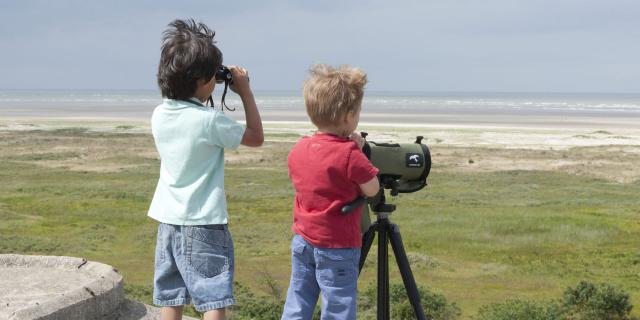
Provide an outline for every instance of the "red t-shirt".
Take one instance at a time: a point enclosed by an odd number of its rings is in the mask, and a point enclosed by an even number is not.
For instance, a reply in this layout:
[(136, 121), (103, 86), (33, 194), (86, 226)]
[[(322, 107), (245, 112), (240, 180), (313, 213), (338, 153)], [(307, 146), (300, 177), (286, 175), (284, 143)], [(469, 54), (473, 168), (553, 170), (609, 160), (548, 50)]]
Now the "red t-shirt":
[(292, 231), (298, 234), (315, 246), (325, 248), (353, 248), (361, 246), (360, 222), (362, 211), (362, 207), (355, 209), (346, 215), (341, 214), (341, 208), (356, 199), (361, 193), (359, 185), (368, 182), (376, 176), (378, 171), (357, 146), (355, 142), (347, 138), (323, 133), (317, 133), (310, 137), (303, 137), (293, 148), (288, 157), (289, 176), (295, 190)]

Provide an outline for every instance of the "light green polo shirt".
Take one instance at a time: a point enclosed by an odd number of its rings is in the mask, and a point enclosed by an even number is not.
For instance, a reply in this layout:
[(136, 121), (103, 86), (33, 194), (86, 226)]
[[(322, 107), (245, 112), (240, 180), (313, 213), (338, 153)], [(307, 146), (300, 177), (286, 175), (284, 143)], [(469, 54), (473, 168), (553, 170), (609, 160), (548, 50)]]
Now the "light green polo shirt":
[(193, 98), (188, 101), (166, 99), (154, 110), (151, 121), (152, 132), (161, 161), (159, 181), (148, 212), (151, 218), (164, 223), (176, 225), (193, 225), (226, 224), (228, 215), (224, 189), (224, 148), (235, 149), (239, 146), (246, 127), (230, 118), (220, 111), (204, 106), (197, 100)]

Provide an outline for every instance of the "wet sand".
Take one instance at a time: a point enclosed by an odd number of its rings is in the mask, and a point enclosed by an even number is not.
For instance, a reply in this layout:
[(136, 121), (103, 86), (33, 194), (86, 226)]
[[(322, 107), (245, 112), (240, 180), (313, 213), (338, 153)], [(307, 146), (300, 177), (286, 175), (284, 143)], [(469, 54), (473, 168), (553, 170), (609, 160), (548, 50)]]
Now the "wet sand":
[[(562, 129), (566, 128), (603, 129), (623, 129), (640, 130), (640, 113), (617, 113), (611, 116), (600, 113), (578, 112), (539, 112), (506, 110), (502, 112), (451, 108), (451, 110), (434, 109), (426, 108), (422, 113), (408, 113), (401, 110), (390, 110), (384, 113), (378, 110), (367, 112), (366, 105), (361, 116), (361, 123), (384, 124), (388, 125), (463, 128), (521, 128)], [(138, 106), (119, 105), (115, 106), (103, 106), (65, 105), (47, 104), (49, 105), (19, 106), (0, 106), (0, 120), (4, 121), (19, 120), (69, 120), (88, 119), (94, 121), (125, 121), (148, 122), (155, 107), (154, 105)], [(260, 110), (263, 121), (279, 122), (279, 121), (308, 123), (308, 118), (304, 110), (282, 110), (265, 108)], [(244, 119), (244, 112), (240, 109), (235, 111), (225, 111), (228, 115), (240, 121)]]

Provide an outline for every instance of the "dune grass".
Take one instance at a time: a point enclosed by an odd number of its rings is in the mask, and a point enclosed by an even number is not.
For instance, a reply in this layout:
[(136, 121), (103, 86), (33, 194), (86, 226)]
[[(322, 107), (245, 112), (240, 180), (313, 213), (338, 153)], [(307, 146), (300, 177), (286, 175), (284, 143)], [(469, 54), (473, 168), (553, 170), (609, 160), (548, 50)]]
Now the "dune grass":
[[(525, 171), (521, 170), (486, 172), (441, 170), (443, 165), (436, 164), (429, 179), (429, 186), (422, 191), (387, 199), (399, 207), (390, 219), (399, 226), (418, 283), (446, 296), (461, 307), (464, 320), (472, 317), (482, 305), (511, 298), (546, 299), (560, 296), (565, 289), (583, 280), (615, 284), (630, 293), (638, 315), (640, 302), (640, 182), (620, 183), (556, 171)], [(153, 257), (157, 224), (145, 216), (158, 176), (158, 160), (149, 155), (154, 146), (148, 135), (122, 132), (93, 132), (85, 128), (72, 127), (53, 131), (0, 132), (0, 253), (10, 253), (78, 256), (115, 266), (124, 276), (130, 296), (149, 302), (153, 270)], [(280, 140), (291, 135), (285, 134), (267, 142), (262, 156), (227, 163), (225, 176), (230, 215), (230, 228), (235, 242), (237, 281), (253, 289), (266, 293), (285, 292), (288, 281), (292, 189), (288, 180), (285, 161), (291, 142)], [(375, 244), (360, 280), (363, 289), (375, 279)], [(400, 281), (392, 256), (391, 279)], [(241, 149), (237, 154), (250, 153), (250, 149)], [(571, 149), (557, 154), (571, 154)]]

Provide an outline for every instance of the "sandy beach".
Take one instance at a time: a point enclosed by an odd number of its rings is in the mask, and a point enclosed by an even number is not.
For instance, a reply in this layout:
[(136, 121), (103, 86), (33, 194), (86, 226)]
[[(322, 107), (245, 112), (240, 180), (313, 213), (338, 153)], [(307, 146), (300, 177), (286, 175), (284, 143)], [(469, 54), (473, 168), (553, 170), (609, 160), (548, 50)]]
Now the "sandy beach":
[[(362, 113), (359, 130), (369, 132), (371, 141), (388, 141), (405, 142), (412, 141), (418, 135), (423, 135), (433, 152), (434, 163), (440, 164), (444, 170), (483, 171), (516, 170), (558, 170), (576, 174), (589, 175), (618, 182), (631, 182), (640, 179), (640, 117), (627, 116), (575, 115), (562, 114), (530, 115), (467, 113), (444, 114), (440, 113), (409, 114), (403, 113), (390, 114), (369, 113)], [(135, 133), (150, 133), (149, 120), (152, 109), (132, 112), (123, 107), (99, 109), (61, 108), (47, 111), (47, 117), (43, 117), (41, 112), (21, 110), (13, 116), (5, 108), (0, 115), (0, 131), (38, 130), (53, 130), (70, 127), (80, 127), (95, 131), (123, 131)], [(301, 135), (313, 133), (313, 128), (302, 111), (263, 110), (262, 117), (265, 124), (266, 139), (282, 139), (283, 134), (290, 134), (287, 139), (294, 141)], [(226, 113), (243, 122), (242, 111), (228, 112)], [(148, 154), (154, 154), (153, 146), (149, 146)]]

